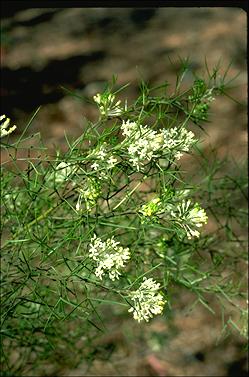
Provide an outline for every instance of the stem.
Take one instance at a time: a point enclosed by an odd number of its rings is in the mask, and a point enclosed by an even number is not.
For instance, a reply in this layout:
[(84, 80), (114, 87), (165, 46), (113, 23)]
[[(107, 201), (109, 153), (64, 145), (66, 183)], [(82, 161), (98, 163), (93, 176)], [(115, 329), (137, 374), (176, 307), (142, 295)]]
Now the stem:
[(127, 194), (113, 209), (114, 210), (118, 208), (124, 201), (130, 197), (133, 193), (143, 182), (147, 177), (146, 178), (144, 177), (142, 181), (138, 182), (138, 183), (132, 190), (132, 191)]
[(51, 211), (57, 207), (58, 206), (55, 206), (50, 208), (42, 214), (37, 218), (33, 220), (29, 223), (27, 225), (25, 228), (27, 228), (27, 229), (34, 224), (39, 221), (47, 217), (47, 215), (51, 212), (53, 212)]

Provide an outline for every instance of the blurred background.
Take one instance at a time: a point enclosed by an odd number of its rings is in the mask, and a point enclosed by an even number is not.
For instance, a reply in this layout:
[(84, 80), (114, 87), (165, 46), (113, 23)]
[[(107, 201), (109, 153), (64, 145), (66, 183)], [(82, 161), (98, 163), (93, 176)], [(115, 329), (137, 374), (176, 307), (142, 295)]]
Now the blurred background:
[[(2, 72), (1, 91), (1, 113), (10, 117), (18, 128), (11, 138), (18, 137), (36, 109), (41, 106), (29, 132), (41, 132), (45, 145), (66, 150), (64, 131), (71, 137), (79, 136), (84, 128), (85, 117), (93, 121), (98, 117), (97, 109), (87, 102), (71, 96), (60, 87), (64, 87), (80, 96), (91, 97), (102, 90), (113, 74), (117, 75), (119, 86), (131, 82), (125, 93), (129, 103), (138, 95), (140, 77), (152, 86), (167, 81), (173, 85), (180, 66), (180, 58), (189, 58), (192, 70), (202, 75), (205, 71), (205, 58), (210, 70), (220, 62), (221, 73), (225, 72), (231, 62), (227, 80), (239, 75), (231, 84), (230, 94), (236, 101), (223, 97), (213, 102), (211, 108), (211, 123), (205, 126), (207, 134), (203, 145), (208, 148), (210, 144), (217, 149), (219, 158), (228, 155), (240, 163), (247, 157), (247, 120), (245, 107), (247, 87), (246, 46), (246, 13), (238, 8), (89, 8), (62, 8), (24, 9), (24, 5), (8, 8), (6, 1), (1, 24), (1, 68)], [(221, 316), (218, 310), (215, 316), (202, 307), (197, 305), (191, 312), (189, 305), (192, 299), (190, 294), (184, 293), (174, 301), (171, 317), (168, 321), (158, 318), (146, 325), (138, 325), (132, 320), (107, 319), (108, 335), (101, 336), (99, 342), (103, 346), (89, 369), (81, 364), (77, 370), (70, 371), (61, 365), (61, 374), (69, 375), (187, 376), (202, 375), (231, 376), (246, 375), (246, 355), (243, 339), (236, 333), (217, 342), (222, 329)], [(186, 79), (186, 84), (193, 79), (190, 74)], [(2, 153), (2, 159), (8, 158)]]

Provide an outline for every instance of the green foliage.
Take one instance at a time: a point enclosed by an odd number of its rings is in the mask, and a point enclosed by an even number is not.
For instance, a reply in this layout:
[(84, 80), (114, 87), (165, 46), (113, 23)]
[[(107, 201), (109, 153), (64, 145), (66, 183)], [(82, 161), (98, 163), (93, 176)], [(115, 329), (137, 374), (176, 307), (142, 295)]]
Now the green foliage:
[[(114, 99), (125, 87), (117, 89), (115, 78), (103, 93), (93, 97), (101, 113), (96, 124), (89, 121), (82, 135), (75, 140), (67, 140), (68, 148), (65, 154), (45, 155), (46, 149), (38, 135), (25, 136), (29, 123), (20, 139), (12, 144), (8, 144), (8, 136), (0, 142), (12, 157), (12, 167), (3, 165), (1, 170), (2, 238), (2, 311), (1, 322), (3, 375), (23, 375), (45, 365), (51, 354), (55, 364), (63, 357), (69, 363), (77, 364), (83, 356), (89, 363), (94, 357), (95, 347), (91, 344), (100, 331), (105, 331), (102, 307), (120, 308), (115, 315), (123, 316), (130, 311), (135, 319), (148, 321), (153, 315), (164, 313), (165, 320), (175, 301), (170, 293), (173, 287), (181, 286), (193, 292), (197, 301), (213, 312), (210, 297), (218, 298), (222, 309), (228, 301), (244, 318), (247, 312), (236, 300), (246, 297), (244, 280), (240, 278), (238, 265), (246, 261), (245, 238), (241, 229), (246, 226), (246, 211), (240, 201), (246, 196), (245, 169), (236, 168), (235, 175), (230, 161), (205, 156), (200, 150), (201, 146), (188, 127), (205, 127), (210, 104), (216, 96), (225, 92), (224, 76), (218, 79), (217, 72), (208, 73), (208, 80), (196, 78), (188, 90), (181, 91), (180, 87), (187, 65), (177, 78), (176, 89), (170, 94), (168, 83), (152, 88), (142, 81), (140, 87), (141, 93), (133, 104), (122, 104)], [(25, 170), (18, 166), (18, 152), (24, 142), (32, 138), (40, 139), (37, 149), (44, 157), (27, 158)], [(180, 168), (183, 154), (192, 152), (198, 157), (200, 168), (187, 174)], [(206, 212), (210, 221), (216, 224), (210, 232), (201, 227), (207, 222)], [(224, 326), (231, 324), (245, 334), (245, 326), (240, 327), (230, 319)]]

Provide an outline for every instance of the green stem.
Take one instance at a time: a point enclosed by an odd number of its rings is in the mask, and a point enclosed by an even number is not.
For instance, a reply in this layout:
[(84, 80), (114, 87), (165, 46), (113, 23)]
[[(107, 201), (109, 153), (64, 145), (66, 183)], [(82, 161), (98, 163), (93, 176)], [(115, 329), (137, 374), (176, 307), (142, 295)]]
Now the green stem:
[(53, 212), (51, 211), (57, 207), (57, 206), (53, 207), (52, 207), (46, 211), (38, 217), (33, 220), (29, 223), (27, 225), (25, 228), (27, 228), (27, 229), (37, 222), (47, 217), (47, 215), (51, 212)]
[(142, 181), (138, 182), (138, 183), (132, 190), (113, 208), (113, 210), (117, 209), (124, 201), (130, 197), (133, 193), (143, 182), (147, 177), (144, 177)]

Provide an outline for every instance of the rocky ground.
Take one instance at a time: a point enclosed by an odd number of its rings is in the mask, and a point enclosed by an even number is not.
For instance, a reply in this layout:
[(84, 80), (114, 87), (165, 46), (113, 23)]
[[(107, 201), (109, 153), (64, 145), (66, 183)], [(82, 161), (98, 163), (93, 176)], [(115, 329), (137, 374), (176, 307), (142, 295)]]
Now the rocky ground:
[[(120, 85), (131, 83), (125, 94), (130, 101), (137, 95), (140, 76), (150, 84), (158, 84), (166, 80), (173, 85), (176, 73), (180, 65), (178, 57), (189, 58), (192, 69), (198, 73), (205, 71), (205, 57), (211, 71), (220, 59), (221, 73), (225, 72), (231, 62), (228, 78), (239, 75), (231, 84), (230, 94), (236, 101), (223, 98), (217, 99), (212, 106), (211, 123), (206, 126), (208, 136), (205, 140), (205, 149), (211, 144), (218, 149), (218, 156), (228, 155), (240, 162), (246, 157), (247, 133), (245, 104), (247, 83), (246, 60), (246, 14), (240, 8), (162, 8), (142, 9), (98, 8), (66, 9), (24, 9), (7, 13), (2, 21), (2, 45), (1, 49), (2, 75), (1, 91), (2, 113), (8, 114), (18, 126), (17, 133), (12, 136), (13, 140), (20, 135), (32, 113), (41, 106), (29, 132), (41, 132), (46, 145), (51, 148), (54, 144), (62, 149), (66, 148), (64, 132), (73, 137), (80, 135), (85, 123), (84, 116), (93, 120), (97, 117), (96, 109), (85, 101), (77, 100), (62, 90), (61, 85), (81, 96), (90, 97), (102, 89), (106, 81), (116, 74)], [(242, 338), (235, 334), (228, 338), (223, 337), (217, 342), (222, 328), (220, 312), (214, 316), (199, 305), (190, 312), (187, 305), (192, 298), (183, 293), (174, 305), (175, 316), (168, 323), (159, 319), (139, 328), (133, 321), (111, 322), (107, 325), (112, 335), (101, 340), (112, 349), (109, 361), (97, 357), (89, 370), (82, 364), (76, 371), (60, 370), (60, 374), (73, 376), (88, 375), (171, 376), (244, 376), (246, 360)], [(3, 153), (1, 158), (5, 161), (8, 157)], [(192, 78), (190, 73), (185, 83)]]

